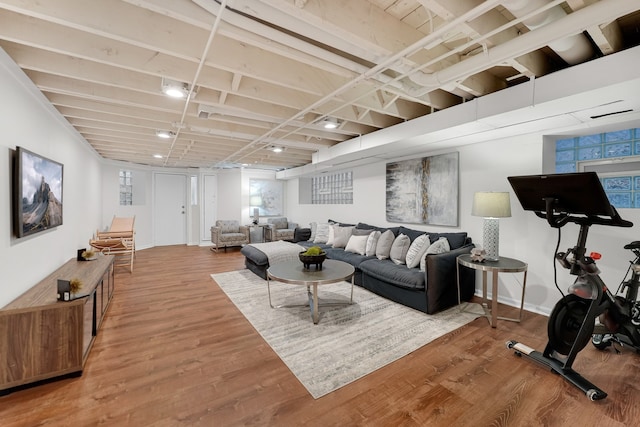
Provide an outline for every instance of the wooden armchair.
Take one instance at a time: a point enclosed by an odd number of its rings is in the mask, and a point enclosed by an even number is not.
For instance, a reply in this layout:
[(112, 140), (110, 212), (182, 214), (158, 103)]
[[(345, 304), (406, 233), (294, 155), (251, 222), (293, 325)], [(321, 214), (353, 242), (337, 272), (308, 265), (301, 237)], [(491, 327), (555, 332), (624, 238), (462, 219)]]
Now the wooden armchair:
[(114, 265), (119, 266), (128, 266), (130, 271), (133, 272), (133, 263), (135, 255), (135, 232), (134, 227), (135, 217), (114, 217), (108, 231), (97, 231), (93, 239), (89, 242), (90, 246), (107, 255), (115, 255), (115, 260)]

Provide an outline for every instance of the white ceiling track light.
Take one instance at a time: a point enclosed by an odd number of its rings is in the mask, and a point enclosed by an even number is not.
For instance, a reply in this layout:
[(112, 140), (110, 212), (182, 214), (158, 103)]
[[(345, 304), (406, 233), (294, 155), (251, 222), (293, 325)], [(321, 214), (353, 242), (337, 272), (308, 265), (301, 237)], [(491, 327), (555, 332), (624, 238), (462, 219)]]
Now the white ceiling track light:
[(156, 130), (156, 136), (160, 138), (167, 139), (171, 138), (171, 137), (175, 136), (175, 133), (171, 131), (163, 130)]
[(185, 98), (188, 94), (190, 89), (188, 83), (181, 82), (163, 77), (162, 80), (162, 92), (167, 95), (174, 98)]

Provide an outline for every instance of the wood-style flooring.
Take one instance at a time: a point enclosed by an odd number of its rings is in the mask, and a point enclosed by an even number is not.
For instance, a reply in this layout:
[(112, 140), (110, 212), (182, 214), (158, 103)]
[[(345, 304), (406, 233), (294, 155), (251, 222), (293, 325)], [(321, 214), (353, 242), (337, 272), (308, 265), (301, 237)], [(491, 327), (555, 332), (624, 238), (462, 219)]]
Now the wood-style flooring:
[[(506, 349), (505, 342), (513, 338), (541, 351), (546, 343), (546, 317), (526, 312), (521, 324), (501, 320), (493, 330), (484, 317), (345, 387), (315, 401), (215, 283), (209, 274), (243, 268), (243, 258), (237, 249), (215, 253), (204, 247), (168, 246), (137, 251), (134, 272), (117, 271), (115, 295), (81, 377), (63, 379), (16, 392), (0, 398), (0, 426), (14, 426), (300, 426), (640, 426), (640, 355), (624, 350), (619, 354), (598, 351), (589, 344), (578, 356), (573, 368), (610, 394), (604, 401), (590, 402), (584, 394), (554, 374)], [(501, 315), (516, 315), (511, 307), (501, 307)]]

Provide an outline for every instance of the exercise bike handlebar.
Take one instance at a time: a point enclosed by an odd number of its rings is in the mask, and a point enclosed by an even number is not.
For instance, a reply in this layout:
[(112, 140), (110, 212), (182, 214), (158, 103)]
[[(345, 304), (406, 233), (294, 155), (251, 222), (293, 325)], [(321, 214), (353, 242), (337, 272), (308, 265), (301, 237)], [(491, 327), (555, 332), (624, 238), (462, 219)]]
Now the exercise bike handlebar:
[(545, 199), (545, 204), (546, 212), (538, 211), (533, 212), (540, 218), (546, 219), (550, 226), (554, 228), (559, 228), (565, 225), (569, 222), (588, 226), (596, 224), (608, 226), (627, 227), (632, 227), (633, 223), (629, 221), (622, 219), (615, 208), (611, 205), (612, 213), (611, 217), (605, 217), (597, 215), (578, 215), (566, 212), (554, 213), (554, 205), (557, 203), (555, 198), (550, 197)]

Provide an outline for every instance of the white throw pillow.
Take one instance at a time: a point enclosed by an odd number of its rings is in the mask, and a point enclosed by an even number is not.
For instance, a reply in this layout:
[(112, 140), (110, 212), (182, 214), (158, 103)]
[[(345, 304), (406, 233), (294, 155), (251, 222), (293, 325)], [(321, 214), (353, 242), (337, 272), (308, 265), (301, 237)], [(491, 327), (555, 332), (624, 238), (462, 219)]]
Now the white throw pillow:
[(376, 252), (375, 254), (377, 258), (382, 260), (384, 259), (388, 259), (389, 257), (391, 247), (395, 238), (394, 234), (390, 229), (381, 234), (376, 246)]
[(426, 269), (426, 255), (431, 254), (436, 254), (445, 253), (450, 251), (450, 246), (448, 241), (446, 237), (440, 237), (438, 240), (430, 245), (422, 258), (420, 262), (420, 270), (425, 271)]
[(345, 249), (346, 252), (356, 253), (361, 255), (365, 255), (367, 242), (369, 236), (364, 236), (352, 235), (349, 239)]
[(315, 237), (313, 241), (315, 243), (327, 243), (329, 236), (330, 228), (331, 226), (327, 223), (318, 223), (317, 226), (316, 233)]
[(399, 234), (395, 239), (390, 250), (390, 257), (392, 261), (396, 264), (400, 265), (405, 264), (406, 260), (406, 256), (410, 245), (411, 244), (409, 236), (403, 234)]
[(350, 237), (352, 236), (352, 232), (354, 227), (344, 227), (334, 226), (334, 231), (333, 248), (345, 248), (348, 242)]
[(407, 267), (412, 268), (416, 267), (420, 265), (420, 260), (424, 257), (426, 252), (430, 245), (429, 235), (423, 234), (414, 239), (410, 246), (406, 256), (406, 263)]
[(330, 222), (329, 226), (329, 230), (328, 239), (326, 243), (328, 245), (333, 245), (333, 243), (335, 236), (335, 228), (340, 226), (338, 225), (340, 224), (331, 224)]
[(367, 237), (365, 256), (375, 256), (376, 254), (376, 250), (378, 241), (382, 233), (381, 232), (376, 230), (376, 231), (371, 232)]
[(310, 225), (311, 234), (308, 240), (308, 241), (313, 242), (315, 238), (317, 229), (317, 222), (311, 222)]

